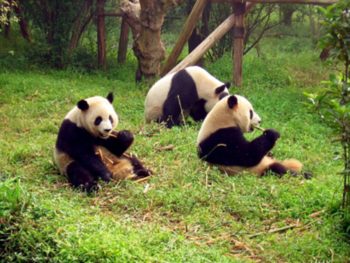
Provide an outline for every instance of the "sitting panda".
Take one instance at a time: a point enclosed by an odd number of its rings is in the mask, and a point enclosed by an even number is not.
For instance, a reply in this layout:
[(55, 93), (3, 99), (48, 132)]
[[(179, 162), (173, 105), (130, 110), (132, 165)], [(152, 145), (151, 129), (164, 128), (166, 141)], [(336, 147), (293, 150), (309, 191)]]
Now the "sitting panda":
[(278, 132), (272, 129), (265, 130), (263, 134), (250, 142), (244, 138), (243, 133), (252, 131), (261, 121), (260, 117), (254, 110), (250, 102), (244, 97), (237, 95), (232, 95), (226, 97), (216, 104), (205, 119), (202, 125), (197, 138), (198, 155), (201, 159), (213, 164), (218, 165), (219, 169), (231, 175), (247, 170), (256, 174), (262, 175), (269, 171), (281, 176), (289, 171), (294, 175), (300, 172), (302, 168), (302, 164), (297, 160), (291, 159), (280, 161), (274, 159), (268, 155), (269, 151), (274, 147), (276, 141), (280, 136)]
[[(115, 174), (117, 178), (141, 177), (150, 176), (149, 170), (145, 169), (136, 157), (124, 154), (133, 142), (133, 136), (131, 132), (125, 130), (117, 132), (112, 130), (118, 125), (118, 116), (115, 111), (112, 104), (113, 100), (113, 94), (109, 93), (107, 98), (96, 96), (81, 100), (77, 104), (65, 117), (59, 130), (54, 153), (54, 160), (62, 174), (67, 176), (70, 184), (74, 187), (79, 187), (89, 192), (95, 189), (99, 178), (108, 183)], [(112, 172), (106, 166), (106, 160), (110, 154), (114, 155), (113, 163), (108, 165), (113, 168)]]
[(189, 115), (196, 121), (203, 120), (207, 114), (220, 99), (228, 94), (229, 83), (224, 83), (218, 80), (201, 67), (197, 66), (191, 66), (175, 73), (169, 74), (159, 80), (152, 86), (147, 95), (145, 101), (145, 119), (147, 123), (153, 121), (160, 122), (165, 122), (167, 127), (170, 128), (175, 125), (180, 125), (184, 121), (182, 117)]

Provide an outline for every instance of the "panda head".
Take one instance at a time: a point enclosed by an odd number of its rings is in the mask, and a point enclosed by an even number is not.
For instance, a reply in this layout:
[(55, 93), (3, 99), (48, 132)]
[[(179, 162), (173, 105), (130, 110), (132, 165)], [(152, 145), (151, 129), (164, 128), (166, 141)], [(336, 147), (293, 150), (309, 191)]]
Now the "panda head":
[(112, 104), (114, 98), (113, 93), (109, 93), (106, 98), (100, 97), (102, 96), (97, 96), (81, 100), (77, 103), (77, 107), (80, 111), (80, 122), (84, 129), (94, 136), (105, 139), (108, 138), (114, 129), (118, 124), (118, 116), (115, 111)]
[(238, 95), (227, 96), (224, 100), (224, 102), (226, 109), (227, 117), (228, 122), (230, 122), (235, 126), (240, 128), (244, 132), (249, 132), (253, 131), (255, 127), (259, 125), (261, 121), (261, 119), (258, 114), (254, 110), (252, 105), (245, 97)]
[(202, 125), (202, 131), (200, 137), (203, 138), (207, 135), (218, 130), (222, 128), (235, 127), (240, 128), (242, 132), (249, 132), (253, 130), (255, 126), (259, 125), (261, 121), (260, 117), (254, 110), (252, 105), (245, 97), (238, 95), (231, 95), (223, 98), (219, 101), (209, 113), (205, 119)]

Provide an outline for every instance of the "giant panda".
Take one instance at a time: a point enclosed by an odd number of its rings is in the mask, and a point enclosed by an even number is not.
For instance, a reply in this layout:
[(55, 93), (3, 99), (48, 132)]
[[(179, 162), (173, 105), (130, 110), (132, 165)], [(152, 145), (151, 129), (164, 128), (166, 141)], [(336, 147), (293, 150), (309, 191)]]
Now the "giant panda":
[[(247, 170), (259, 175), (263, 175), (269, 171), (281, 176), (289, 171), (294, 175), (300, 172), (302, 168), (302, 163), (295, 159), (291, 159), (280, 161), (274, 159), (268, 155), (269, 151), (274, 147), (275, 143), (280, 136), (278, 132), (272, 129), (265, 130), (262, 135), (249, 142), (244, 138), (243, 133), (253, 131), (254, 127), (259, 125), (261, 121), (260, 117), (254, 110), (251, 104), (245, 97), (237, 95), (232, 95), (226, 97), (219, 101), (209, 113), (205, 119), (198, 134), (197, 141), (198, 154), (201, 159), (217, 166), (223, 171), (230, 175), (238, 173), (244, 170)], [(310, 174), (304, 174), (306, 178)]]
[(109, 182), (112, 177), (144, 177), (150, 175), (149, 171), (145, 169), (136, 157), (130, 155), (126, 155), (125, 152), (130, 146), (134, 139), (133, 134), (126, 130), (116, 132), (114, 130), (118, 124), (118, 116), (115, 111), (112, 104), (113, 100), (113, 93), (109, 93), (107, 97), (96, 96), (80, 100), (75, 107), (68, 112), (60, 126), (54, 151), (54, 160), (59, 169), (61, 174), (67, 176), (69, 183), (74, 187), (79, 187), (89, 192), (96, 189), (99, 177), (104, 181)]
[(218, 80), (201, 67), (197, 66), (191, 66), (175, 73), (169, 74), (158, 80), (149, 90), (145, 100), (145, 119), (147, 124), (152, 121), (161, 122), (165, 122), (167, 127), (170, 128), (175, 125), (180, 125), (184, 122), (183, 117), (189, 115), (196, 121), (203, 120), (207, 114), (220, 99), (228, 94), (229, 83), (224, 83)]

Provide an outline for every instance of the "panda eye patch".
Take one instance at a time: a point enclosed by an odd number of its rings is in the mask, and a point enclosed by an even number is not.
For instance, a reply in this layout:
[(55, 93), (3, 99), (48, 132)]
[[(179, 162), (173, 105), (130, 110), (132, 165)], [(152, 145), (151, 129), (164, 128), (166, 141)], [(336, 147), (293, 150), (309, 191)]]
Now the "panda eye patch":
[(111, 115), (109, 115), (109, 119), (112, 124), (113, 124), (114, 121)]
[(254, 118), (253, 117), (253, 112), (254, 111), (250, 110), (250, 119)]
[(97, 127), (100, 123), (101, 123), (102, 119), (99, 115), (95, 120), (94, 123)]

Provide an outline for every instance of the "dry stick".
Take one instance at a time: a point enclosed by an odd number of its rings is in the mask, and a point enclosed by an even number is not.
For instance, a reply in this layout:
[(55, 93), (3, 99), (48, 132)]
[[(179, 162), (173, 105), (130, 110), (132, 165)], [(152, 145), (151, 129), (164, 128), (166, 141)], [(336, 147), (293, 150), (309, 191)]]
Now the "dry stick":
[(112, 133), (108, 136), (116, 138), (118, 137), (118, 133), (116, 134)]
[(170, 151), (174, 149), (176, 147), (172, 144), (165, 146), (163, 146), (156, 148), (156, 151)]
[(151, 176), (149, 176), (135, 180), (134, 181), (134, 182), (139, 183), (141, 183), (148, 180)]
[(186, 122), (185, 117), (183, 111), (183, 110), (179, 96), (178, 94), (177, 97), (180, 109), (182, 118), (185, 126), (186, 126)]
[(294, 225), (290, 225), (279, 228), (271, 229), (269, 231), (265, 232), (259, 232), (254, 234), (248, 235), (248, 238), (252, 238), (262, 235), (269, 234), (273, 233), (282, 232), (289, 229), (295, 228), (301, 226), (298, 224), (292, 224)]
[(100, 156), (101, 160), (105, 160), (104, 159), (111, 163), (112, 164), (114, 164), (114, 161), (107, 157), (103, 155), (103, 153), (101, 149), (98, 149), (98, 155)]
[(254, 126), (254, 128), (259, 130), (263, 132), (265, 131), (265, 129), (259, 126)]
[(207, 154), (201, 158), (202, 160), (206, 158), (214, 151), (219, 147), (227, 147), (227, 145), (225, 144), (218, 144), (214, 147), (213, 148), (208, 154)]

